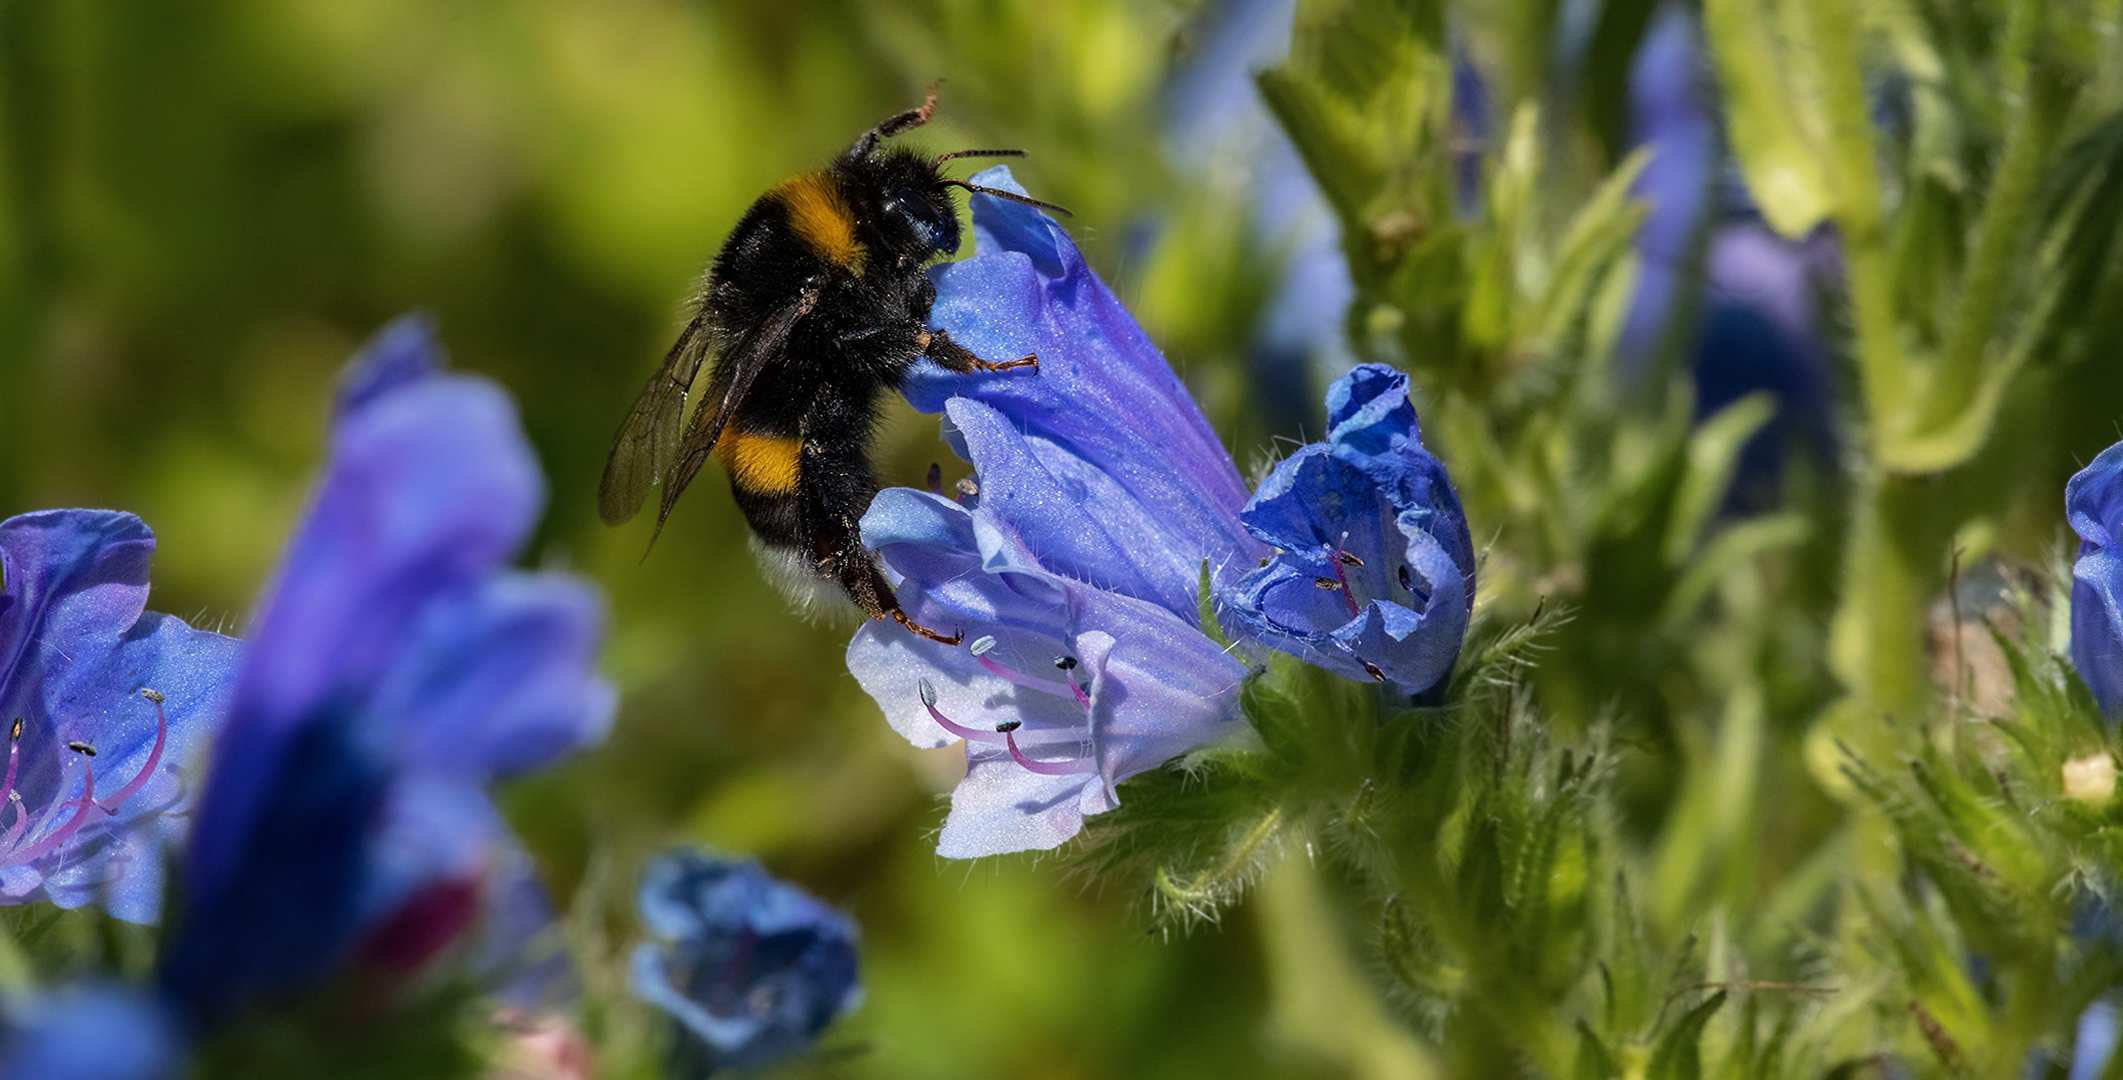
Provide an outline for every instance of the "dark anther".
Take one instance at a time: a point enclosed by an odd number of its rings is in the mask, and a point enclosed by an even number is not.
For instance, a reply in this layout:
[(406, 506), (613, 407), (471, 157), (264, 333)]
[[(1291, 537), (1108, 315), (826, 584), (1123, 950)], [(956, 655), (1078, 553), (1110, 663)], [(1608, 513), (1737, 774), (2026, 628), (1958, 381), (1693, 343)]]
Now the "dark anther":
[(16, 717), (12, 723), (9, 738), (10, 742), (19, 741), (23, 733), (25, 722), (23, 717)]
[(956, 483), (956, 488), (962, 495), (970, 497), (977, 497), (980, 493), (979, 483), (975, 477), (970, 476), (959, 479)]
[(1380, 668), (1371, 662), (1365, 661), (1363, 666), (1367, 673), (1377, 681), (1383, 683), (1388, 681), (1387, 677)]
[(69, 750), (92, 758), (97, 755), (97, 751), (91, 744), (81, 741), (69, 741), (66, 745)]
[(1259, 565), (1261, 568), (1265, 568), (1270, 564), (1270, 559), (1266, 557), (1262, 557), (1259, 561)]
[(941, 481), (942, 475), (940, 464), (932, 462), (928, 469), (926, 487), (931, 493), (940, 495), (942, 491)]
[(998, 724), (995, 729), (999, 733), (1008, 733), (1013, 732), (1021, 727), (1021, 721), (1012, 720)]
[(1364, 566), (1363, 561), (1357, 556), (1351, 552), (1343, 551), (1339, 553), (1339, 558), (1342, 563), (1347, 566), (1360, 568)]
[(1340, 582), (1334, 578), (1322, 577), (1315, 577), (1315, 584), (1319, 589), (1330, 591), (1336, 591), (1340, 590), (1342, 586)]
[(166, 699), (164, 694), (151, 688), (144, 688), (140, 691), (142, 696), (153, 703), (162, 704)]
[(1404, 565), (1398, 568), (1398, 578), (1399, 582), (1404, 589), (1412, 591), (1412, 586), (1410, 577), (1406, 566)]
[(1064, 671), (1069, 671), (1075, 669), (1078, 665), (1078, 659), (1072, 656), (1062, 656), (1055, 659), (1054, 664), (1057, 669)]

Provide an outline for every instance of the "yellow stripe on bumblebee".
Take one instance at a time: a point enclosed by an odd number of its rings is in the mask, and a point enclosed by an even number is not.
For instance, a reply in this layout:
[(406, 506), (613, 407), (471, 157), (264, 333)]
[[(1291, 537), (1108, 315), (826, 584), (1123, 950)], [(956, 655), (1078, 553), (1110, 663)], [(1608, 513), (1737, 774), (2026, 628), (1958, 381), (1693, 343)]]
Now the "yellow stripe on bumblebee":
[(797, 176), (773, 188), (768, 194), (784, 207), (791, 230), (818, 256), (847, 269), (858, 276), (864, 272), (868, 248), (856, 237), (856, 219), (837, 178), (830, 173), (820, 172)]
[(764, 495), (785, 495), (794, 493), (799, 487), (801, 442), (798, 438), (752, 434), (726, 430), (715, 444), (715, 455), (721, 460), (736, 486), (748, 492)]

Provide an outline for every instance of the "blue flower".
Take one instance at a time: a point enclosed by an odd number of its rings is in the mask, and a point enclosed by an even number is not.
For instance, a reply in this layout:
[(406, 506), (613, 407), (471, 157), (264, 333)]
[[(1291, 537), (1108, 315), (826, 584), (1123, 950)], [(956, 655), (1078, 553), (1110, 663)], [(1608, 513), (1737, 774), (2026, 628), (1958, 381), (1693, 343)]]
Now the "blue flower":
[(0, 1080), (153, 1080), (174, 1074), (181, 1055), (182, 1037), (167, 1013), (151, 999), (127, 987), (93, 984), (66, 988), (45, 996), (22, 1000), (10, 1005), (5, 1032), (0, 1034)]
[(144, 610), (154, 536), (137, 517), (109, 511), (53, 510), (0, 521), (0, 725), (9, 738), (0, 807), (0, 902), (50, 901), (65, 908), (98, 901), (119, 918), (148, 923), (156, 919), (162, 892), (162, 852), (184, 835), (186, 799), (177, 771), (220, 718), (241, 650), (239, 641), (191, 628), (179, 619)]
[(2115, 1001), (2108, 999), (2095, 1000), (2082, 1012), (2076, 1024), (2068, 1080), (2097, 1080), (2115, 1054), (2119, 1044), (2119, 1011)]
[(2123, 442), (2105, 449), (2093, 462), (2067, 482), (2065, 503), (2069, 522), (2082, 541), (2073, 573), (2071, 652), (2073, 662), (2111, 723), (2123, 718), (2123, 537)]
[(1616, 347), (1625, 370), (1642, 374), (1658, 354), (1670, 348), (1687, 360), (1695, 382), (1697, 416), (1705, 418), (1751, 392), (1768, 391), (1779, 401), (1778, 415), (1743, 449), (1732, 501), (1757, 506), (1774, 501), (1785, 450), (1797, 438), (1809, 439), (1825, 458), (1833, 450), (1827, 352), (1818, 325), (1815, 296), (1834, 271), (1838, 248), (1826, 234), (1795, 243), (1776, 236), (1752, 212), (1744, 188), (1719, 183), (1725, 153), (1712, 96), (1705, 85), (1705, 56), (1692, 14), (1668, 6), (1649, 30), (1632, 63), (1630, 77), (1632, 139), (1653, 151), (1634, 188), (1650, 209), (1636, 242), (1639, 257), (1637, 286)]
[(1416, 415), (1407, 398), (1407, 376), (1384, 365), (1366, 363), (1335, 382), (1328, 394), (1328, 442), (1308, 445), (1278, 464), (1241, 514), (1246, 528), (1279, 553), (1222, 593), (1224, 621), (1231, 630), (1353, 679), (1379, 681), (1410, 697), (1429, 689), (1447, 674), (1458, 656), (1475, 596), (1475, 564), (1468, 524), (1442, 464), (1422, 447)]
[[(1083, 817), (1114, 806), (1120, 781), (1240, 728), (1238, 693), (1247, 669), (1200, 630), (1200, 581), (1204, 560), (1222, 582), (1265, 553), (1237, 521), (1247, 493), (1230, 458), (1175, 374), (1057, 225), (1033, 209), (980, 195), (972, 201), (980, 256), (940, 269), (935, 322), (982, 356), (1040, 356), (1037, 375), (955, 376), (928, 365), (916, 370), (907, 392), (918, 408), (947, 413), (946, 438), (978, 470), (964, 503), (904, 488), (881, 492), (863, 520), (864, 543), (877, 552), (908, 612), (926, 626), (962, 628), (975, 639), (968, 647), (944, 647), (883, 623), (866, 624), (849, 646), (848, 666), (903, 737), (924, 748), (965, 740), (969, 771), (956, 790), (937, 851), (952, 858), (1055, 847), (1080, 830)], [(1004, 169), (976, 177), (982, 185), (1014, 187)]]
[(682, 1036), (676, 1052), (685, 1074), (701, 1075), (718, 1068), (758, 1069), (803, 1052), (834, 1019), (854, 1009), (862, 999), (857, 973), (857, 928), (850, 919), (799, 889), (770, 876), (754, 861), (725, 859), (706, 852), (682, 849), (661, 855), (648, 866), (637, 898), (640, 916), (657, 943), (643, 943), (633, 955), (631, 982), (637, 995), (668, 1012), (697, 1041)]
[(350, 366), (340, 390), (325, 474), (253, 621), (249, 655), (237, 680), (182, 867), (183, 919), (162, 960), (161, 987), (195, 1025), (208, 1025), (263, 996), (300, 990), (353, 961), (391, 975), (413, 971), (473, 920), (489, 873), (505, 863), (508, 834), (484, 790), (489, 780), (539, 767), (603, 735), (614, 705), (612, 690), (593, 671), (604, 621), (596, 591), (571, 577), (505, 571), (541, 513), (544, 483), (506, 393), (483, 379), (446, 375), (426, 324), (403, 319), (385, 330)]

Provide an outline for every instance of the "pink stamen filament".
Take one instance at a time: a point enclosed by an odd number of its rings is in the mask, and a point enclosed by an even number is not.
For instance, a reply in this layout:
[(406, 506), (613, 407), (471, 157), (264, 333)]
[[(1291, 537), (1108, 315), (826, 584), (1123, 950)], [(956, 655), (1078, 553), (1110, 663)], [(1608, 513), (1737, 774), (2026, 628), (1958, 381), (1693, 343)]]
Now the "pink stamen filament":
[(1060, 697), (1066, 689), (1076, 697), (1080, 705), (1088, 708), (1088, 700), (1073, 682), (1067, 684), (1018, 672), (993, 661), (984, 654), (975, 658), (986, 670), (1014, 684)]
[(6, 799), (14, 791), (14, 783), (18, 774), (20, 747), (18, 741), (10, 743), (8, 768), (6, 774), (4, 784), (0, 784), (0, 799)]
[(49, 833), (26, 850), (11, 853), (6, 856), (6, 865), (20, 865), (33, 862), (58, 846), (80, 829), (88, 816), (89, 810), (95, 806), (92, 763), (84, 756), (85, 787), (83, 794), (76, 802), (77, 809), (73, 817), (61, 827)]
[[(951, 720), (925, 698), (924, 705), (932, 719), (953, 736), (966, 740), (992, 744), (998, 742), (1006, 741), (998, 731), (967, 727)], [(1027, 741), (1035, 745), (1054, 742), (1067, 742), (1082, 743), (1084, 738), (1068, 730), (1029, 731)]]
[(1052, 762), (1035, 760), (1024, 755), (1017, 746), (1013, 730), (1004, 733), (1007, 746), (1012, 757), (1020, 766), (1032, 772), (1045, 775), (1060, 775), (1079, 774), (1095, 772), (1097, 768), (1096, 762), (1087, 757), (1061, 760)]
[(5, 836), (0, 838), (0, 857), (4, 857), (6, 851), (12, 850), (28, 826), (29, 812), (25, 804), (18, 798), (10, 798), (9, 801), (15, 809), (15, 821)]
[(991, 743), (996, 741), (996, 734), (991, 731), (985, 731), (960, 725), (949, 719), (934, 705), (924, 700), (925, 707), (934, 721), (952, 735), (965, 740)]
[(1336, 579), (1340, 586), (1339, 591), (1352, 618), (1359, 616), (1360, 612), (1359, 606), (1353, 595), (1342, 561), (1342, 555), (1347, 536), (1345, 532), (1334, 546), (1331, 562)]
[(115, 815), (119, 807), (150, 781), (165, 749), (167, 732), (167, 723), (163, 705), (159, 699), (154, 702), (158, 717), (158, 734), (149, 758), (135, 778), (122, 788), (108, 800), (100, 804), (105, 813)]

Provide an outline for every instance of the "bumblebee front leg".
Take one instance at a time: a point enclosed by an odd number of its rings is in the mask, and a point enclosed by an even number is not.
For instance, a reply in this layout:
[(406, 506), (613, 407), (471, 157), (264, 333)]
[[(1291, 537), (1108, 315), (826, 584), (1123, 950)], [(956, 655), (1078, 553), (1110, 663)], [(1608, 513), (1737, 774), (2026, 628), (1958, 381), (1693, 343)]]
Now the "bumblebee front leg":
[(944, 329), (925, 331), (922, 343), (924, 355), (946, 369), (957, 373), (996, 372), (1029, 368), (1036, 374), (1040, 365), (1036, 354), (1005, 362), (992, 362), (984, 360), (950, 338)]

